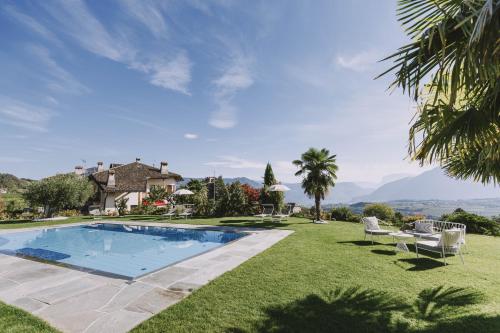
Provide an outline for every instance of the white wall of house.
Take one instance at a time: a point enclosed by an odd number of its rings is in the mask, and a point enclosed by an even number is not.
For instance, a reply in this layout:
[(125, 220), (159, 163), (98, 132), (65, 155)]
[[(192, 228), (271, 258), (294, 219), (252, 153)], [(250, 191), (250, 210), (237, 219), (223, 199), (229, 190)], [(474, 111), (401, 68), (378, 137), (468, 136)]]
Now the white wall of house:
[(104, 211), (107, 212), (113, 212), (117, 211), (115, 201), (117, 195), (118, 197), (119, 193), (107, 193), (104, 204)]
[(148, 179), (146, 187), (146, 191), (149, 192), (151, 187), (152, 186), (162, 186), (173, 192), (176, 190), (176, 183), (175, 179), (171, 178), (167, 178), (169, 179)]
[(131, 206), (138, 206), (140, 202), (139, 199), (139, 192), (132, 192), (127, 195), (124, 197), (128, 198), (127, 205), (127, 209), (130, 210), (131, 208)]
[(106, 196), (104, 203), (104, 211), (111, 213), (117, 211), (116, 202), (119, 198), (128, 198), (127, 205), (127, 210), (129, 210), (134, 206), (140, 205), (141, 201), (145, 198), (150, 190), (151, 186), (161, 186), (166, 187), (168, 191), (172, 193), (176, 190), (176, 181), (172, 178), (167, 179), (148, 179), (146, 186), (146, 192), (131, 192), (125, 195), (124, 196), (124, 192), (102, 194)]

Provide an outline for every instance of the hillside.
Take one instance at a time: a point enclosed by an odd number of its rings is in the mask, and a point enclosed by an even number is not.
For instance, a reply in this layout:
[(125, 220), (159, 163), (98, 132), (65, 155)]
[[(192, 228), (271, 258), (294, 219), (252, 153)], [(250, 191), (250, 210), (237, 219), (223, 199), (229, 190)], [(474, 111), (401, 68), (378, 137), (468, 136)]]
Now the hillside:
[(29, 179), (19, 178), (11, 174), (5, 173), (0, 173), (0, 189), (5, 189), (8, 193), (13, 192), (18, 193), (23, 191), (26, 187), (32, 180)]
[(436, 168), (413, 177), (408, 177), (391, 182), (383, 185), (371, 193), (354, 198), (354, 201), (362, 201), (375, 202), (401, 200), (460, 200), (483, 198), (493, 198), (500, 197), (500, 187), (494, 187), (493, 185), (485, 186), (481, 184), (470, 181), (458, 180), (446, 176), (441, 169)]

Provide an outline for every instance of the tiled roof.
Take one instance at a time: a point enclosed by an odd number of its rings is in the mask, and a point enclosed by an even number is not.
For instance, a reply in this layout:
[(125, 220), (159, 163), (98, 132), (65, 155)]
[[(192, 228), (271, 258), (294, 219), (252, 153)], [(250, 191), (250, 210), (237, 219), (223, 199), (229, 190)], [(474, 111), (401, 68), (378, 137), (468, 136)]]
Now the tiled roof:
[(108, 175), (109, 170), (94, 173), (89, 177), (96, 182), (101, 188), (107, 192), (146, 192), (146, 179), (166, 179), (173, 178), (178, 181), (182, 180), (182, 177), (178, 174), (169, 171), (168, 174), (161, 174), (160, 169), (138, 162), (134, 162), (132, 163), (118, 166), (110, 169), (115, 171), (115, 182), (116, 186), (112, 187), (107, 187)]

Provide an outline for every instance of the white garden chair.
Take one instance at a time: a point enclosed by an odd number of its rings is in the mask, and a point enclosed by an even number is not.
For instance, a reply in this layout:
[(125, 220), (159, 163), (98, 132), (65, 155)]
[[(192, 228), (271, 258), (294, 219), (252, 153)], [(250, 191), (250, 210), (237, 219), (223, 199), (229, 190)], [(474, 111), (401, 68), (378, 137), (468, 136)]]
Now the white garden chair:
[(261, 220), (263, 223), (266, 218), (271, 218), (271, 220), (272, 220), (274, 209), (274, 205), (272, 204), (262, 204), (262, 212), (253, 216)]
[(279, 222), (284, 221), (288, 219), (292, 213), (292, 212), (294, 205), (290, 204), (288, 204), (287, 206), (286, 204), (286, 209), (283, 211), (277, 214), (275, 214), (273, 215), (273, 219), (278, 221)]
[(461, 251), (461, 247), (463, 244), (463, 231), (460, 229), (446, 229), (442, 231), (441, 236), (439, 240), (423, 240), (415, 242), (415, 246), (417, 259), (419, 255), (418, 249), (433, 252), (440, 253), (446, 266), (446, 254), (458, 254), (461, 259), (463, 265), (464, 263), (463, 257)]
[(389, 230), (381, 229), (379, 223), (380, 221), (380, 224), (385, 224), (383, 221), (374, 216), (370, 217), (364, 217), (363, 216), (362, 221), (364, 225), (364, 238), (366, 241), (366, 236), (370, 234), (372, 245), (374, 242), (374, 236), (381, 236), (388, 235), (393, 231)]
[(194, 205), (190, 204), (186, 204), (185, 203), (183, 212), (179, 213), (178, 216), (182, 218), (183, 216), (186, 220), (188, 217), (192, 217), (194, 210)]
[(176, 209), (173, 205), (166, 213), (162, 214), (162, 216), (168, 216), (170, 220), (171, 219), (176, 215)]

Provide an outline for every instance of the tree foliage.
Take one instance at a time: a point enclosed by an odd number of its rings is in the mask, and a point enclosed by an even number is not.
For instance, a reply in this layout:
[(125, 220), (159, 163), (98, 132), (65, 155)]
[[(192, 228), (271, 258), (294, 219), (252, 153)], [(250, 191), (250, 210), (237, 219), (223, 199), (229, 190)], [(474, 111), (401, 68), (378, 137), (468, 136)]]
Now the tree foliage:
[(199, 216), (208, 216), (212, 214), (213, 207), (210, 203), (208, 197), (208, 191), (207, 186), (203, 185), (204, 186), (190, 187), (190, 189), (194, 194), (190, 196), (192, 200), (191, 203), (194, 204), (195, 210), (195, 214)]
[(284, 205), (284, 195), (282, 192), (274, 191), (269, 191), (269, 187), (273, 185), (278, 184), (278, 182), (275, 177), (271, 164), (267, 163), (265, 170), (263, 179), (264, 181), (263, 188), (261, 189), (261, 193), (260, 200), (262, 204), (273, 204), (276, 210), (278, 211), (282, 209)]
[(386, 204), (380, 203), (372, 203), (374, 204), (369, 204), (364, 207), (363, 214), (366, 216), (375, 216), (381, 220), (390, 221), (394, 220), (395, 216), (395, 212), (393, 208)]
[(236, 181), (228, 186), (228, 193), (229, 195), (227, 205), (226, 215), (234, 216), (243, 215), (247, 206), (246, 197), (245, 193), (239, 181)]
[(155, 185), (151, 186), (149, 191), (148, 194), (147, 201), (153, 203), (160, 200), (164, 200), (168, 198), (169, 195), (167, 191), (163, 186), (162, 186)]
[(122, 197), (116, 202), (116, 206), (118, 211), (118, 214), (121, 216), (125, 215), (125, 214), (127, 210), (127, 204), (129, 199), (127, 198)]
[(32, 207), (42, 206), (47, 217), (60, 210), (65, 209), (80, 209), (87, 201), (93, 193), (93, 188), (90, 182), (85, 178), (80, 177), (74, 174), (61, 174), (55, 176), (46, 178), (30, 184), (23, 196)]
[(394, 65), (381, 75), (394, 71), (396, 77), (392, 85), (396, 87), (400, 87), (420, 104), (409, 134), (409, 154), (422, 164), (435, 161), (439, 162), (449, 175), (459, 178), (469, 178), (486, 183), (498, 183), (500, 178), (500, 40), (497, 35), (500, 30), (500, 0), (476, 0), (472, 1), (454, 0), (399, 0), (398, 16), (412, 42), (402, 47), (395, 53), (384, 60), (393, 60)]
[(227, 203), (229, 200), (229, 193), (227, 188), (221, 175), (215, 181), (215, 215), (218, 216), (225, 216), (227, 211)]
[(484, 234), (489, 235), (500, 236), (500, 224), (495, 221), (482, 216), (467, 212), (462, 209), (456, 209), (452, 214), (444, 215), (441, 218), (446, 221), (465, 224), (467, 232), (473, 233)]
[(309, 150), (302, 154), (301, 159), (293, 161), (293, 164), (297, 166), (300, 169), (294, 175), (302, 177), (302, 187), (307, 195), (314, 198), (315, 202), (316, 216), (316, 220), (320, 220), (321, 212), (320, 202), (334, 185), (337, 178), (336, 173), (338, 169), (336, 162), (336, 155), (330, 155), (330, 151), (324, 148), (320, 150), (311, 147)]

